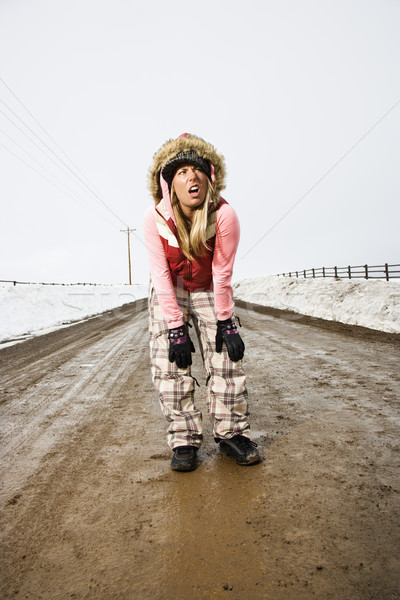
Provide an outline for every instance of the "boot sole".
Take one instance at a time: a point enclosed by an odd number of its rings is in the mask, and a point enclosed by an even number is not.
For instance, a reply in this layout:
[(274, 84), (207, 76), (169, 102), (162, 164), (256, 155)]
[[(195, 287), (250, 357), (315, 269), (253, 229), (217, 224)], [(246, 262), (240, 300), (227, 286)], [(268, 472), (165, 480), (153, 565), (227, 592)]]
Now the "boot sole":
[(243, 466), (247, 466), (255, 464), (261, 462), (261, 457), (258, 455), (251, 457), (250, 458), (246, 460), (242, 460), (235, 455), (230, 449), (231, 448), (225, 448), (220, 446), (220, 452), (225, 455), (231, 458), (235, 459), (236, 463), (239, 465)]
[(171, 464), (171, 469), (175, 471), (187, 472), (192, 471), (196, 469), (198, 465), (196, 464), (194, 465), (182, 465), (172, 466)]

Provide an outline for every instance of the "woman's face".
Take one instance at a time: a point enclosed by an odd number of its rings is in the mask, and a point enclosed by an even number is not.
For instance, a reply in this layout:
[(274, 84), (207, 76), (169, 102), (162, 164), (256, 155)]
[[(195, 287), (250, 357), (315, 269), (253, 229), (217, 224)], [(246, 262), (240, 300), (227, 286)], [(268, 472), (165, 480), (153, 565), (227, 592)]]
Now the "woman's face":
[(176, 172), (172, 181), (177, 198), (184, 214), (191, 219), (196, 209), (202, 205), (206, 197), (208, 189), (208, 177), (195, 165), (181, 165)]

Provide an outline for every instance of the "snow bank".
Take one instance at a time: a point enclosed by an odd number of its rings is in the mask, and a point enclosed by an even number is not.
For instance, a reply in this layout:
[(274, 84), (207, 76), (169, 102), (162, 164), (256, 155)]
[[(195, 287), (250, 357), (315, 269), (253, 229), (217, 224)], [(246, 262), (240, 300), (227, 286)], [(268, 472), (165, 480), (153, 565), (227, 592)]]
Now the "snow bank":
[(234, 296), (240, 300), (274, 308), (293, 311), (297, 313), (348, 324), (361, 326), (393, 333), (400, 333), (400, 281), (370, 280), (321, 279), (302, 279), (274, 276), (270, 276), (245, 279), (233, 285)]
[[(245, 279), (233, 285), (235, 297), (244, 301), (316, 317), (393, 333), (400, 333), (400, 281), (327, 279), (300, 279), (272, 276)], [(72, 285), (42, 285), (38, 284), (18, 285), (2, 284), (0, 288), (0, 343), (24, 339), (29, 336), (45, 333), (51, 330), (86, 318), (147, 296), (148, 285), (98, 285), (94, 286)]]
[(44, 333), (50, 330), (126, 304), (147, 296), (147, 285), (58, 285), (26, 284), (22, 285), (2, 284), (0, 288), (0, 342), (12, 339), (24, 338), (31, 334)]

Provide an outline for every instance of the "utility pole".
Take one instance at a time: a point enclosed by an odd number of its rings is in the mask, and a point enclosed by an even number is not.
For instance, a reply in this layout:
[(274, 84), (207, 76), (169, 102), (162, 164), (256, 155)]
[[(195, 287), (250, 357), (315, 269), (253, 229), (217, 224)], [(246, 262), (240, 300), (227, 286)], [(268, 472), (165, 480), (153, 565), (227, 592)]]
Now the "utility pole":
[(119, 230), (122, 232), (127, 234), (128, 244), (128, 255), (129, 275), (129, 282), (130, 286), (132, 284), (131, 273), (131, 264), (130, 245), (130, 233), (131, 233), (137, 230), (135, 229), (130, 229), (128, 226), (126, 230)]

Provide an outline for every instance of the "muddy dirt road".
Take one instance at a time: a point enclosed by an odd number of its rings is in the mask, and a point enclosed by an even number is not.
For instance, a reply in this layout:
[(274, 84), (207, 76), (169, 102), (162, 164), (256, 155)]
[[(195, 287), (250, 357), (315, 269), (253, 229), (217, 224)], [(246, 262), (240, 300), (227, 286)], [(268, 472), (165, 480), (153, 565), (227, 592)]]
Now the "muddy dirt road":
[(200, 454), (201, 466), (192, 473), (175, 473), (169, 469), (170, 452), (165, 443), (165, 426), (149, 375), (146, 304), (141, 302), (0, 351), (1, 371), (2, 472), (1, 599), (176, 600), (265, 600), (319, 599), (378, 600), (400, 598), (400, 500), (399, 336), (332, 324), (271, 310), (257, 312), (242, 304), (237, 312), (242, 319), (254, 438), (263, 450), (263, 463), (243, 468), (217, 453), (205, 407), (205, 382), (197, 352), (193, 372), (201, 385), (196, 396), (205, 416), (205, 442)]

